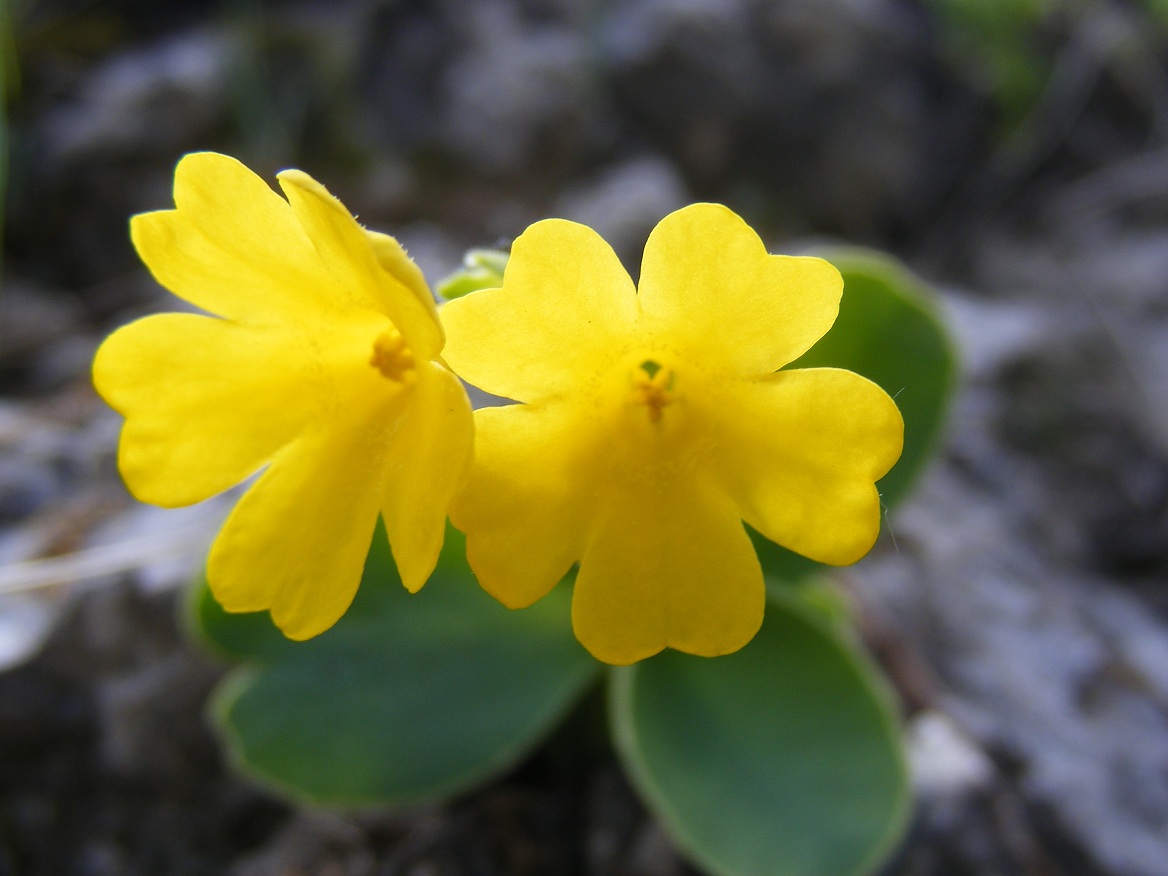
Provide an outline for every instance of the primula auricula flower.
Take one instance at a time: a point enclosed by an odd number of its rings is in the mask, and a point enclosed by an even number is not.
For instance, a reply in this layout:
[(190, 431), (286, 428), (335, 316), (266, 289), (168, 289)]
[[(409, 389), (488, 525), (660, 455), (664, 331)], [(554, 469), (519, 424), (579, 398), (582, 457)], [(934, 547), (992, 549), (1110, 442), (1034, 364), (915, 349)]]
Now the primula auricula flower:
[(578, 561), (572, 612), (576, 636), (600, 660), (625, 665), (670, 647), (706, 657), (733, 652), (751, 640), (763, 620), (764, 578), (743, 520), (772, 540), (815, 560), (840, 565), (856, 561), (872, 547), (880, 525), (880, 501), (874, 482), (888, 471), (902, 451), (903, 422), (894, 402), (880, 387), (855, 373), (830, 367), (776, 371), (799, 356), (827, 332), (836, 318), (843, 285), (839, 271), (821, 259), (769, 255), (758, 236), (734, 212), (714, 204), (696, 204), (669, 215), (657, 225), (646, 244), (638, 290), (608, 245), (592, 229), (560, 219), (535, 223), (515, 241), (501, 287), (472, 293), (445, 306), (446, 359), (463, 378), (487, 391), (521, 403), (476, 411), (476, 454), (467, 488), (450, 510), (453, 523), (468, 534), (468, 560), (484, 588), (509, 607), (523, 607), (541, 598)]
[(274, 621), (290, 638), (305, 639), (326, 630), (343, 614), (354, 597), (379, 513), (383, 517), (402, 581), (411, 592), (421, 587), (437, 564), (449, 501), (465, 478), (474, 432), (469, 403), (460, 382), (438, 359), (445, 339), (423, 275), (393, 238), (365, 230), (322, 186), (301, 171), (289, 170), (278, 175), (286, 200), (240, 163), (221, 154), (197, 153), (184, 157), (175, 171), (175, 209), (134, 216), (130, 234), (141, 257), (160, 284), (213, 316), (182, 313), (149, 316), (115, 332), (98, 351), (93, 374), (99, 393), (125, 417), (118, 462), (129, 489), (141, 500), (173, 508), (201, 501), (264, 470), (226, 520), (208, 559), (208, 581), (218, 601), (231, 612), (270, 609)]

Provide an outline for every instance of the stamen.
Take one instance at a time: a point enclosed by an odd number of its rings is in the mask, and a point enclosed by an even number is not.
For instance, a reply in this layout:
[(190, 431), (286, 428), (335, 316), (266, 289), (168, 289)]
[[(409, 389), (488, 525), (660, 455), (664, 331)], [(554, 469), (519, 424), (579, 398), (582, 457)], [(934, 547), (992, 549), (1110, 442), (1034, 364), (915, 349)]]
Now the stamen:
[(374, 341), (370, 364), (378, 369), (386, 378), (399, 383), (410, 383), (415, 377), (415, 362), (412, 352), (396, 327), (391, 325)]
[(633, 398), (634, 402), (645, 406), (651, 423), (661, 422), (664, 408), (673, 402), (673, 373), (653, 360), (644, 360), (634, 374), (633, 381)]

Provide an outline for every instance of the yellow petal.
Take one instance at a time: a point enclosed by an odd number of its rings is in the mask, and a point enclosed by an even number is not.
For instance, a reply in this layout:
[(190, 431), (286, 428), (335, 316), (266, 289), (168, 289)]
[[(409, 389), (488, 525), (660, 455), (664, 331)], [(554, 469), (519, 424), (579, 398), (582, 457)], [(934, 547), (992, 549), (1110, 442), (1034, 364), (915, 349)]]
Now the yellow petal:
[(309, 421), (322, 388), (315, 378), (303, 344), (295, 334), (272, 328), (244, 327), (228, 321), (191, 314), (170, 314), (147, 317), (116, 331), (99, 349), (94, 364), (94, 380), (97, 390), (111, 406), (127, 417), (119, 448), (119, 466), (130, 491), (140, 500), (170, 508), (201, 501), (242, 481), (259, 469)]
[(586, 525), (592, 514), (588, 483), (583, 483), (577, 461), (583, 453), (580, 443), (588, 434), (572, 421), (567, 405), (539, 406), (512, 405), (475, 411), (475, 459), (467, 486), (450, 510), (453, 524), (467, 534), (467, 558), (483, 589), (510, 608), (526, 607), (548, 593), (580, 556), (586, 539)]
[(437, 363), (427, 362), (419, 366), (413, 400), (403, 417), (389, 450), (384, 496), (381, 506), (392, 551), (403, 585), (413, 593), (420, 589), (433, 571), (443, 542), (447, 510), (455, 494), (463, 484), (470, 461), (474, 430), (471, 406), (461, 383), (451, 372)]
[(425, 307), (417, 294), (382, 267), (364, 230), (338, 200), (314, 179), (299, 170), (285, 170), (277, 176), (298, 220), (338, 285), (362, 304), (385, 313), (394, 323), (418, 360), (434, 358), (442, 348), (443, 338), (433, 307)]
[(868, 552), (878, 536), (881, 514), (879, 497), (874, 484), (899, 459), (903, 438), (903, 420), (894, 402), (879, 386), (855, 373), (839, 369), (815, 368), (780, 372), (755, 382), (728, 383), (724, 388), (727, 417), (719, 451), (712, 461), (747, 522), (773, 541), (820, 562), (836, 565), (851, 564)]
[(612, 249), (591, 228), (563, 220), (546, 220), (533, 224), (515, 241), (501, 288), (482, 290), (445, 304), (441, 314), (449, 339), (443, 356), (453, 369), (467, 381), (491, 393), (519, 401), (536, 402), (566, 395), (620, 355), (636, 316), (635, 287)]
[(279, 322), (319, 323), (322, 313), (339, 305), (337, 288), (286, 202), (253, 172), (232, 158), (214, 153), (195, 153), (185, 156), (176, 168), (174, 191), (177, 209), (136, 215), (131, 219), (131, 237), (141, 257), (160, 284), (198, 307), (221, 316), (266, 323)]
[(597, 659), (621, 666), (651, 656), (667, 646), (704, 657), (734, 652), (750, 641), (762, 623), (766, 591), (756, 554), (736, 511), (725, 498), (692, 482), (663, 485), (659, 490), (621, 492), (609, 497), (583, 556), (576, 581), (572, 607), (573, 625), (577, 638)]
[(381, 268), (408, 288), (418, 299), (434, 321), (438, 320), (437, 305), (420, 269), (397, 240), (390, 235), (367, 229), (363, 230)]
[(843, 285), (839, 272), (827, 262), (816, 258), (769, 255), (757, 234), (731, 210), (716, 204), (694, 204), (668, 215), (655, 227), (646, 244), (639, 285), (639, 300), (646, 327), (678, 345), (689, 358), (716, 366), (724, 361), (730, 371), (754, 375), (773, 371), (798, 357), (826, 333), (836, 319)]
[(403, 392), (362, 403), (354, 392), (343, 407), (285, 448), (236, 506), (213, 545), (208, 564), (208, 582), (217, 600), (230, 612), (271, 610), (273, 622), (291, 639), (308, 639), (331, 627), (347, 609), (357, 591), (385, 488), (387, 449), (412, 393)]

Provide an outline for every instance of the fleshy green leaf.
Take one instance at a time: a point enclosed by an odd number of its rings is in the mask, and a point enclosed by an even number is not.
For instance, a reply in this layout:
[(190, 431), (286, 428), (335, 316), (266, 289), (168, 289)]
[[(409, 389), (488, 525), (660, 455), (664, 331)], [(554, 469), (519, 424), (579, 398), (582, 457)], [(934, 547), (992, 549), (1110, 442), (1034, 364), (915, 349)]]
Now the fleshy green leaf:
[(464, 538), (451, 528), (437, 571), (420, 593), (410, 596), (400, 584), (383, 534), (379, 527), (356, 601), (334, 628), (307, 642), (286, 641), (265, 614), (228, 615), (203, 588), (194, 607), (197, 626), (219, 650), (248, 662), (231, 673), (214, 696), (213, 709), (231, 754), (244, 770), (293, 797), (318, 803), (403, 805), (438, 799), (462, 791), (503, 771), (542, 740), (597, 675), (601, 666), (574, 641), (569, 620), (570, 592), (563, 586), (528, 610), (509, 611), (480, 590), (466, 564)]
[(684, 851), (713, 874), (728, 876), (860, 876), (876, 866), (904, 832), (909, 801), (907, 773), (890, 698), (873, 670), (825, 619), (790, 599), (771, 600), (762, 630), (750, 644), (733, 655), (707, 660), (670, 651), (614, 673), (609, 703), (618, 751), (643, 798)]
[[(829, 332), (804, 355), (786, 367), (791, 368), (830, 366), (848, 369), (875, 381), (895, 399), (905, 421), (904, 449), (900, 460), (878, 484), (884, 508), (891, 508), (906, 495), (931, 456), (941, 431), (956, 373), (956, 360), (946, 331), (937, 314), (932, 290), (893, 257), (867, 249), (833, 246), (808, 253), (822, 257), (839, 268), (845, 282), (838, 319)], [(769, 542), (752, 532), (765, 573), (774, 578), (790, 582), (826, 568)]]
[(509, 252), (490, 249), (470, 249), (465, 254), (462, 266), (438, 282), (436, 288), (442, 299), (451, 300), (481, 289), (498, 287), (502, 285), (504, 269), (509, 259)]

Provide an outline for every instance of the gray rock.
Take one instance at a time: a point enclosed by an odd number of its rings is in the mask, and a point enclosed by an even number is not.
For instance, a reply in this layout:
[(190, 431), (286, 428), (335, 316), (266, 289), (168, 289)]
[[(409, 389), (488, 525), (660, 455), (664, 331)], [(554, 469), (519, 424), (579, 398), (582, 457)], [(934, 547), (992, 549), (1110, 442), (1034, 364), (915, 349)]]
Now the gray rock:
[(1033, 357), (1050, 336), (1052, 325), (1047, 312), (1036, 304), (1014, 301), (991, 301), (954, 290), (947, 290), (939, 299), (946, 325), (952, 332), (963, 373), (968, 381), (987, 381), (999, 376), (1003, 369), (1021, 360)]
[(47, 463), (36, 464), (24, 459), (12, 457), (0, 459), (0, 523), (15, 521), (29, 517), (46, 506), (50, 502), (63, 496), (69, 488)]
[(490, 173), (509, 175), (536, 171), (547, 143), (552, 140), (570, 143), (588, 135), (592, 104), (593, 82), (583, 33), (556, 25), (533, 26), (521, 19), (515, 6), (501, 0), (491, 0), (460, 8), (459, 31), (467, 46), (447, 68), (444, 80), (444, 141), (450, 150), (471, 167)]
[(856, 237), (871, 236), (891, 223), (907, 221), (928, 209), (952, 178), (951, 156), (969, 148), (968, 116), (958, 112), (961, 100), (938, 100), (929, 93), (945, 91), (945, 82), (926, 79), (927, 42), (907, 5), (885, 0), (793, 0), (781, 4), (751, 0), (705, 3), (688, 0), (620, 0), (606, 6), (598, 31), (612, 86), (626, 123), (679, 163), (688, 179), (705, 189), (738, 185), (744, 198), (768, 198), (768, 209), (783, 211), (792, 225), (783, 232), (796, 235), (815, 227)]
[(99, 761), (106, 770), (118, 775), (181, 775), (184, 769), (184, 755), (190, 744), (190, 729), (185, 736), (178, 725), (202, 706), (219, 672), (189, 654), (180, 653), (104, 678), (97, 689), (99, 736)]
[(38, 651), (50, 633), (58, 613), (55, 607), (44, 600), (21, 594), (0, 594), (0, 672), (21, 664)]
[(220, 120), (235, 50), (228, 39), (212, 32), (194, 32), (153, 44), (135, 52), (118, 53), (92, 73), (73, 102), (59, 107), (44, 122), (49, 158), (62, 166), (93, 159), (97, 155), (136, 154), (146, 147), (155, 155), (173, 156)]
[(31, 353), (79, 328), (81, 309), (75, 298), (59, 292), (42, 289), (28, 282), (6, 278), (0, 296), (0, 364), (14, 365)]
[(945, 714), (930, 709), (913, 716), (907, 728), (907, 745), (914, 789), (919, 799), (928, 806), (932, 802), (967, 795), (987, 788), (995, 779), (996, 769), (984, 751), (971, 739)]
[[(1155, 663), (1168, 647), (1168, 625), (1150, 616), (1131, 595), (1072, 566), (1035, 558), (1024, 511), (1001, 502), (945, 467), (928, 478), (921, 495), (896, 516), (897, 541), (909, 556), (887, 555), (861, 566), (865, 593), (877, 601), (883, 615), (924, 650), (945, 685), (939, 706), (983, 747), (1007, 758), (1018, 772), (1017, 787), (1029, 805), (1048, 812), (1058, 844), (1088, 857), (1095, 865), (1116, 876), (1157, 876), (1168, 854), (1168, 724), (1162, 692), (1163, 672)], [(1129, 622), (1138, 616), (1137, 637), (1129, 641)]]
[(367, 836), (363, 831), (343, 818), (325, 811), (304, 811), (296, 814), (288, 824), (260, 850), (239, 860), (230, 870), (228, 876), (279, 876), (291, 873), (333, 873), (345, 876), (373, 876), (379, 871), (367, 844)]

